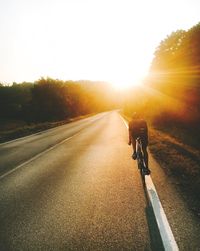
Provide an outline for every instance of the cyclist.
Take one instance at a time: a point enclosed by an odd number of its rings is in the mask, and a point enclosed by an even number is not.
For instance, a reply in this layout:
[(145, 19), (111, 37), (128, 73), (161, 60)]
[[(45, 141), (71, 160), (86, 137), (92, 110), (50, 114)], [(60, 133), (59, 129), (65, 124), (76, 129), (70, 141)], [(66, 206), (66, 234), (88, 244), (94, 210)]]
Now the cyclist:
[(130, 122), (129, 123), (129, 143), (127, 144), (131, 145), (132, 143), (133, 151), (132, 158), (135, 160), (137, 158), (136, 149), (136, 140), (139, 136), (141, 138), (142, 142), (142, 149), (144, 157), (145, 164), (147, 169), (150, 171), (148, 167), (148, 154), (147, 150), (148, 142), (148, 128), (147, 124), (145, 120), (140, 118), (138, 114), (134, 113)]

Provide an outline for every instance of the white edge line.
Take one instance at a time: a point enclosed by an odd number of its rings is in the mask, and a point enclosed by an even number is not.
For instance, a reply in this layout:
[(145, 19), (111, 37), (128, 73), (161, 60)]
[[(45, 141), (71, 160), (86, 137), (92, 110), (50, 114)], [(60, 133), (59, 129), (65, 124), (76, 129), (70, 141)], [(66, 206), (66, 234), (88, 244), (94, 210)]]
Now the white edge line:
[[(169, 224), (165, 213), (161, 203), (154, 185), (150, 175), (146, 176), (145, 174), (145, 184), (149, 199), (153, 209), (156, 220), (159, 230), (164, 248), (167, 251), (178, 251), (179, 249), (174, 237), (171, 229)], [(127, 129), (128, 129), (128, 124), (126, 120), (120, 115), (120, 116), (124, 123)]]
[(63, 127), (61, 126), (65, 127), (63, 126), (74, 123), (78, 121), (85, 120), (85, 121), (90, 119), (91, 118), (96, 116), (100, 114), (98, 112), (97, 114), (89, 116), (90, 117), (82, 118), (81, 120), (81, 118), (77, 120), (68, 122), (64, 124), (60, 125), (47, 129), (42, 130), (32, 134), (20, 137), (15, 139), (9, 140), (5, 142), (0, 143), (0, 147), (7, 144), (16, 142), (17, 141), (26, 139), (30, 137), (40, 135), (42, 133), (44, 133), (55, 130), (56, 129), (59, 127)]
[(7, 145), (5, 144), (13, 143), (20, 140), (24, 140), (30, 137), (40, 135), (41, 133), (45, 133), (51, 131), (52, 131), (56, 128), (69, 124), (71, 122), (61, 125), (56, 126), (51, 128), (42, 130), (35, 133), (24, 136), (11, 140), (1, 143), (0, 142), (0, 146)]
[[(61, 127), (72, 123), (75, 122), (82, 120), (81, 118), (80, 120), (72, 121), (66, 123), (61, 125), (55, 126), (51, 128), (42, 130), (35, 133), (30, 134), (25, 136), (20, 137), (15, 139), (9, 140), (5, 142), (0, 143), (0, 146), (7, 145), (5, 144), (13, 143), (20, 140), (24, 140), (30, 137), (40, 135), (42, 133), (44, 133), (55, 130), (56, 129), (58, 129), (58, 127)], [(82, 119), (84, 119), (91, 118), (89, 117), (85, 118)]]
[(20, 168), (28, 164), (45, 154), (52, 150), (58, 146), (62, 144), (79, 134), (81, 132), (79, 132), (70, 137), (62, 141), (47, 149), (40, 153), (35, 155), (35, 156), (28, 160), (17, 166), (13, 169), (0, 176), (0, 180), (11, 174)]
[(160, 233), (163, 244), (165, 250), (170, 251), (178, 251), (179, 249), (176, 242), (169, 224), (165, 213), (161, 203), (159, 199), (158, 195), (152, 180), (150, 176), (145, 176), (145, 183), (149, 199), (151, 203), (155, 216), (156, 220)]
[(126, 120), (120, 115), (119, 115), (124, 123), (127, 129), (128, 129), (128, 124)]

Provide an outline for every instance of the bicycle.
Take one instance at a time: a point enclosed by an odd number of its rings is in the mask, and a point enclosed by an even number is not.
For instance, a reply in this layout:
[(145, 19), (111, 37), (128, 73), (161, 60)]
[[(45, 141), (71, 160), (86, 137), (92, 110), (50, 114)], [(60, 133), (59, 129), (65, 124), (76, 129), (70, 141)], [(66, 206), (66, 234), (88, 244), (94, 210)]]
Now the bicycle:
[(138, 169), (140, 169), (141, 174), (144, 178), (145, 175), (149, 175), (150, 174), (150, 170), (146, 167), (146, 164), (144, 160), (144, 155), (142, 149), (143, 149), (142, 145), (142, 141), (140, 137), (139, 136), (136, 140), (136, 154), (137, 158), (135, 159), (137, 159)]

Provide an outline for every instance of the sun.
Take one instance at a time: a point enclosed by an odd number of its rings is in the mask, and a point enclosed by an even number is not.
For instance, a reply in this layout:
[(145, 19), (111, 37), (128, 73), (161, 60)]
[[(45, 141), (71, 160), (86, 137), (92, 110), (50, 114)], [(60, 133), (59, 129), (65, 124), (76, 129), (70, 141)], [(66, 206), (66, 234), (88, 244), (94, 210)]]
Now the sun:
[(131, 88), (131, 87), (140, 86), (143, 84), (143, 81), (145, 77), (145, 73), (144, 75), (133, 76), (128, 78), (126, 77), (120, 77), (119, 79), (119, 77), (115, 79), (112, 79), (110, 82), (115, 89), (119, 90), (123, 90)]

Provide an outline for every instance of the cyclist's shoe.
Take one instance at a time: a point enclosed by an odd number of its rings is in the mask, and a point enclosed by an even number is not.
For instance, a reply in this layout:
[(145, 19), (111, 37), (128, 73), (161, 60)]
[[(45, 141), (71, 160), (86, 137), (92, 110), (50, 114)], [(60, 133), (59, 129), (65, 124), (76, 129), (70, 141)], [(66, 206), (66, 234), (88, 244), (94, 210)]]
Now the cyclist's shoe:
[(132, 159), (136, 160), (137, 156), (136, 152), (135, 151), (132, 155)]
[(151, 172), (149, 168), (145, 168), (144, 171), (145, 176), (146, 175), (150, 175)]

